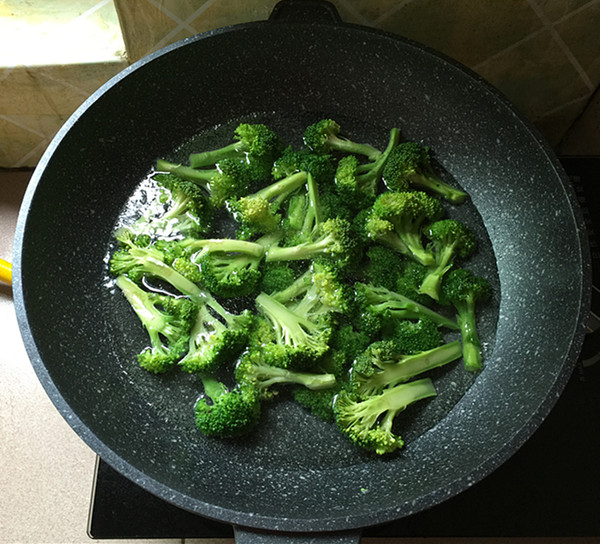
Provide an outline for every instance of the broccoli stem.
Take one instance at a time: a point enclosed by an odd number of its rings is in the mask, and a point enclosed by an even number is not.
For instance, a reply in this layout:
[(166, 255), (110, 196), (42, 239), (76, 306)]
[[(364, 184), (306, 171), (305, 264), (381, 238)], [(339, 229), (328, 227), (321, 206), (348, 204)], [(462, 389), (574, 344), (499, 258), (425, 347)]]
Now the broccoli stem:
[(227, 391), (223, 383), (218, 380), (213, 376), (209, 374), (202, 374), (201, 379), (205, 393), (213, 402)]
[(288, 247), (275, 246), (268, 249), (265, 255), (265, 262), (278, 261), (289, 261), (310, 259), (328, 252), (331, 241), (330, 236), (326, 236), (321, 239), (314, 242), (308, 242)]
[(260, 383), (262, 387), (267, 389), (273, 385), (278, 384), (296, 384), (301, 385), (311, 390), (320, 390), (332, 388), (336, 383), (336, 377), (332, 374), (320, 374), (292, 371), (282, 368), (263, 364), (263, 368), (258, 369), (259, 376), (263, 378)]
[[(165, 263), (142, 251), (141, 257), (145, 272), (151, 275), (164, 280), (174, 287), (183, 294), (189, 296), (195, 303), (204, 303), (206, 299), (205, 293), (194, 283)], [(129, 251), (135, 256), (136, 252), (135, 247)]]
[(301, 171), (291, 175), (260, 190), (250, 197), (254, 196), (263, 198), (268, 201), (275, 199), (277, 204), (284, 200), (293, 192), (306, 183), (308, 177), (306, 172)]
[(390, 291), (384, 288), (367, 288), (366, 295), (366, 303), (377, 311), (384, 311), (389, 310), (392, 315), (399, 318), (412, 319), (428, 318), (438, 325), (454, 330), (460, 329), (457, 322), (439, 313), (434, 310), (407, 297), (399, 293)]
[(192, 168), (198, 168), (216, 164), (217, 162), (226, 158), (232, 158), (238, 156), (240, 150), (245, 145), (240, 141), (230, 144), (218, 149), (195, 153), (190, 154), (189, 158), (189, 162)]
[(212, 170), (201, 171), (188, 166), (172, 163), (162, 159), (157, 159), (157, 170), (164, 172), (168, 172), (176, 175), (183, 179), (197, 184), (208, 191), (210, 189), (208, 181), (213, 177), (216, 171)]
[(443, 197), (450, 202), (454, 204), (460, 204), (466, 199), (467, 195), (465, 192), (450, 186), (441, 180), (433, 171), (428, 168), (411, 177), (411, 183), (429, 190)]
[(388, 406), (390, 412), (386, 415), (387, 425), (390, 426), (394, 418), (398, 413), (404, 410), (410, 405), (420, 400), (427, 398), (436, 396), (437, 392), (430, 378), (425, 378), (401, 384), (386, 390), (377, 397), (372, 397), (377, 405), (381, 407)]
[(327, 137), (331, 147), (339, 151), (352, 154), (357, 154), (366, 156), (369, 160), (374, 161), (378, 159), (382, 154), (382, 152), (369, 144), (357, 143), (337, 136), (330, 133)]
[(400, 383), (405, 382), (413, 377), (456, 360), (463, 355), (463, 350), (460, 342), (457, 340), (433, 349), (411, 355), (405, 356), (396, 362), (386, 363), (382, 370), (373, 374), (364, 380), (359, 389), (359, 393), (368, 395), (375, 394), (387, 387), (393, 387)]
[(452, 261), (456, 247), (455, 243), (443, 245), (436, 253), (435, 260), (435, 266), (430, 267), (419, 289), (419, 293), (428, 295), (433, 299), (437, 301), (439, 300), (442, 278), (452, 266)]
[(319, 197), (317, 185), (312, 175), (309, 173), (307, 177), (308, 210), (307, 210), (301, 230), (302, 234), (306, 235), (310, 235), (317, 227), (321, 223), (323, 219), (319, 203)]
[(221, 252), (240, 253), (257, 258), (262, 258), (266, 250), (265, 246), (256, 242), (225, 238), (221, 239), (207, 239), (193, 240), (185, 246), (192, 251), (200, 250), (204, 252)]
[(483, 366), (482, 362), (481, 345), (476, 325), (475, 310), (475, 305), (474, 301), (470, 300), (457, 306), (458, 313), (457, 320), (460, 327), (464, 365), (466, 370), (474, 372), (481, 370)]

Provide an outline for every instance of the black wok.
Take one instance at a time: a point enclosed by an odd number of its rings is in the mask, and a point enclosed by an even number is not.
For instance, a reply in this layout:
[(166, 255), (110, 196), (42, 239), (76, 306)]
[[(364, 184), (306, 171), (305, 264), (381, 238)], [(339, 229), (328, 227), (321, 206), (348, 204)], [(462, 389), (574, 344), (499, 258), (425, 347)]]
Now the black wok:
[[(582, 343), (590, 284), (590, 272), (586, 241), (576, 201), (556, 158), (534, 128), (494, 89), (460, 65), (407, 39), (340, 22), (329, 4), (307, 2), (280, 3), (271, 20), (217, 30), (178, 42), (134, 64), (99, 89), (69, 120), (50, 145), (33, 175), (18, 221), (14, 259), (15, 304), (24, 341), (35, 370), (54, 404), (84, 441), (110, 465), (147, 490), (187, 510), (235, 525), (240, 540), (261, 529), (272, 535), (299, 533), (357, 538), (359, 528), (407, 516), (445, 500), (480, 480), (517, 450), (550, 411), (569, 376)], [(158, 379), (138, 369), (135, 355), (144, 340), (129, 309), (107, 286), (105, 259), (115, 224), (157, 157), (176, 157), (189, 151), (189, 140), (217, 128), (224, 141), (239, 120), (267, 121), (288, 139), (322, 116), (337, 118), (345, 132), (383, 146), (390, 127), (399, 126), (404, 137), (422, 140), (433, 148), (437, 165), (451, 183), (458, 183), (472, 196), (469, 203), (450, 211), (472, 224), (483, 244), (471, 267), (492, 280), (496, 297), (480, 316), (486, 368), (472, 380), (458, 366), (436, 376), (440, 395), (404, 420), (405, 451), (388, 458), (374, 458), (356, 450), (332, 426), (313, 420), (286, 402), (266, 411), (264, 429), (243, 441), (224, 442), (206, 439), (197, 432), (190, 414), (200, 386), (191, 376), (174, 375)]]

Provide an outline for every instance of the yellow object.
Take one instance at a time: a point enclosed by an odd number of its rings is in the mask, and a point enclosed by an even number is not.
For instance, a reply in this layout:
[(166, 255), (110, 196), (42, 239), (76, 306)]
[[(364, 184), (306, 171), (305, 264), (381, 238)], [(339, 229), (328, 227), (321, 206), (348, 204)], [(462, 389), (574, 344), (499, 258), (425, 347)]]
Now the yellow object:
[(2, 259), (0, 259), (0, 282), (8, 284), (12, 284), (12, 264)]

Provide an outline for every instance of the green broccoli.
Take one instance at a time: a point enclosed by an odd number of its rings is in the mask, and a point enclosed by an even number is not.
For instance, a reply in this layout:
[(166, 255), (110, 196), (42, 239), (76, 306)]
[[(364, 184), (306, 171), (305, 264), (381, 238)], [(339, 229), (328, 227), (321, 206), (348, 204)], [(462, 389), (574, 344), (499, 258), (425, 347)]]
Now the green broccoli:
[(252, 330), (253, 316), (249, 311), (245, 310), (239, 314), (234, 314), (226, 310), (211, 295), (205, 294), (205, 303), (199, 306), (194, 323), (190, 331), (188, 351), (178, 364), (182, 370), (190, 373), (199, 372), (213, 372), (226, 363), (233, 362), (245, 347)]
[(428, 350), (441, 346), (444, 342), (444, 337), (442, 332), (438, 326), (430, 319), (426, 318), (422, 318), (416, 321), (404, 319), (395, 320), (391, 334), (397, 350), (404, 354), (409, 355)]
[(209, 194), (211, 203), (217, 207), (221, 207), (231, 199), (237, 198), (247, 193), (251, 184), (254, 180), (255, 176), (251, 165), (234, 159), (225, 159), (218, 163), (214, 169), (198, 169), (183, 165), (170, 162), (160, 158), (156, 163), (159, 171), (171, 173), (189, 182), (194, 183), (203, 188)]
[(168, 370), (185, 354), (192, 324), (195, 317), (196, 307), (189, 299), (170, 296), (154, 292), (149, 292), (143, 289), (125, 275), (119, 275), (116, 280), (116, 284), (122, 292), (148, 333), (150, 340), (150, 346), (138, 354), (138, 360), (142, 368), (154, 373), (163, 373)]
[(169, 226), (169, 234), (174, 231), (188, 237), (199, 237), (209, 232), (213, 228), (214, 211), (213, 207), (202, 190), (196, 185), (171, 174), (157, 174), (152, 178), (163, 191), (160, 201), (167, 206), (167, 210), (156, 222), (163, 235), (167, 230), (165, 226)]
[(354, 287), (356, 303), (362, 314), (370, 314), (383, 320), (410, 319), (417, 319), (427, 318), (434, 322), (437, 326), (455, 330), (459, 328), (457, 322), (444, 315), (405, 296), (385, 288), (357, 282)]
[(292, 394), (295, 401), (310, 412), (319, 419), (323, 421), (330, 422), (334, 422), (333, 403), (337, 394), (344, 388), (347, 378), (349, 363), (346, 353), (333, 349), (331, 349), (325, 356), (318, 361), (317, 367), (320, 371), (325, 372), (334, 377), (335, 381), (331, 387), (324, 389), (311, 389), (301, 385), (296, 386), (292, 388)]
[(168, 283), (182, 294), (189, 296), (196, 303), (205, 303), (205, 294), (200, 287), (165, 262), (167, 258), (162, 250), (158, 248), (156, 244), (150, 244), (146, 238), (142, 238), (143, 242), (133, 236), (126, 230), (115, 234), (119, 243), (119, 248), (111, 256), (109, 266), (111, 273), (116, 276), (126, 274), (134, 281), (138, 283), (146, 276), (159, 279)]
[(301, 372), (275, 366), (268, 364), (262, 352), (257, 349), (243, 354), (235, 369), (235, 377), (237, 382), (254, 388), (259, 392), (261, 399), (269, 400), (276, 396), (278, 391), (274, 386), (297, 384), (310, 390), (321, 390), (333, 388), (336, 384), (336, 378), (333, 374), (312, 372)]
[(278, 262), (275, 261), (267, 263), (263, 263), (263, 271), (259, 287), (259, 290), (271, 294), (285, 289), (292, 285), (297, 278), (298, 274), (297, 270), (290, 265), (294, 263), (290, 261), (282, 261)]
[(261, 337), (262, 349), (268, 363), (285, 368), (294, 369), (306, 368), (329, 350), (329, 342), (332, 332), (332, 323), (330, 313), (322, 313), (311, 319), (302, 313), (297, 313), (265, 293), (260, 293), (254, 301), (259, 314), (269, 322), (270, 327), (260, 327)]
[(344, 202), (352, 209), (359, 210), (371, 205), (379, 192), (379, 184), (385, 164), (390, 153), (398, 143), (399, 137), (399, 130), (394, 128), (391, 132), (386, 149), (380, 154), (378, 158), (370, 162), (362, 163), (357, 156), (352, 154), (343, 156), (338, 163), (335, 175), (335, 182), (337, 191)]
[(465, 192), (449, 185), (436, 174), (431, 163), (430, 148), (422, 145), (417, 142), (405, 142), (397, 145), (390, 154), (383, 171), (383, 179), (389, 190), (403, 192), (411, 188), (424, 189), (442, 197), (452, 203), (457, 204), (463, 203), (467, 196)]
[(336, 261), (342, 267), (350, 262), (356, 247), (356, 240), (353, 235), (351, 225), (348, 221), (338, 218), (334, 218), (323, 221), (316, 230), (315, 234), (311, 240), (292, 246), (273, 246), (266, 251), (265, 261), (307, 260), (328, 257)]
[(213, 294), (226, 298), (231, 298), (247, 296), (254, 292), (262, 278), (262, 271), (260, 267), (261, 259), (241, 253), (211, 252), (200, 255), (196, 262), (199, 273), (199, 279), (204, 287)]
[(336, 423), (340, 431), (353, 443), (360, 447), (374, 452), (380, 455), (392, 452), (404, 446), (404, 442), (400, 436), (394, 433), (393, 426), (396, 416), (410, 405), (418, 401), (438, 395), (430, 378), (424, 378), (395, 386), (385, 390), (383, 393), (363, 399), (348, 390), (342, 390), (337, 396), (333, 406)]
[(435, 257), (435, 264), (430, 267), (418, 292), (428, 295), (435, 300), (439, 300), (440, 289), (443, 276), (447, 273), (457, 258), (464, 259), (469, 258), (477, 249), (477, 239), (470, 229), (464, 223), (451, 219), (442, 219), (431, 224), (425, 231), (425, 235), (430, 241), (429, 247)]
[(230, 438), (244, 435), (253, 430), (259, 422), (261, 413), (261, 403), (259, 395), (255, 388), (238, 385), (229, 390), (221, 381), (208, 374), (201, 377), (204, 388), (204, 394), (197, 401), (195, 407), (195, 420), (197, 428), (206, 436), (221, 438)]
[(391, 340), (382, 340), (373, 343), (360, 355), (355, 360), (351, 370), (350, 387), (360, 398), (367, 398), (381, 393), (386, 389), (408, 381), (421, 374), (459, 359), (462, 355), (461, 343), (457, 340), (428, 350), (409, 355), (399, 352), (397, 343)]
[(367, 225), (368, 233), (373, 240), (392, 248), (424, 265), (430, 265), (434, 263), (434, 255), (423, 245), (423, 231), (428, 224), (441, 218), (443, 211), (442, 206), (438, 199), (419, 191), (393, 192), (387, 191), (378, 196), (373, 205), (372, 209), (373, 217), (393, 224), (393, 229), (386, 228), (380, 231), (380, 227), (375, 223)]
[(482, 367), (481, 343), (479, 338), (476, 321), (476, 308), (478, 304), (486, 301), (491, 296), (491, 287), (488, 281), (484, 278), (476, 275), (469, 270), (462, 268), (456, 268), (447, 273), (443, 278), (441, 290), (443, 300), (453, 305), (457, 311), (457, 320), (460, 328), (465, 369), (469, 371), (479, 371)]
[(263, 124), (241, 123), (235, 130), (234, 136), (235, 141), (221, 148), (191, 154), (189, 158), (190, 166), (194, 168), (198, 168), (215, 165), (226, 159), (233, 159), (250, 164), (261, 171), (262, 176), (266, 177), (270, 172), (274, 162), (283, 150), (283, 143), (279, 136), (269, 127)]
[(331, 119), (323, 119), (305, 128), (303, 137), (305, 145), (316, 154), (325, 154), (337, 151), (339, 152), (362, 155), (366, 156), (369, 160), (374, 161), (383, 153), (369, 144), (357, 143), (340, 136), (341, 128), (339, 124)]
[(259, 234), (272, 232), (280, 227), (282, 219), (280, 209), (289, 197), (307, 183), (308, 175), (305, 171), (301, 171), (279, 180), (251, 194), (244, 195), (237, 199), (231, 200), (228, 204), (231, 213), (235, 221), (252, 234)]
[(367, 249), (365, 253), (367, 260), (363, 267), (362, 276), (365, 283), (379, 287), (384, 287), (390, 290), (396, 290), (399, 275), (405, 265), (405, 259), (395, 251), (385, 246), (375, 245)]

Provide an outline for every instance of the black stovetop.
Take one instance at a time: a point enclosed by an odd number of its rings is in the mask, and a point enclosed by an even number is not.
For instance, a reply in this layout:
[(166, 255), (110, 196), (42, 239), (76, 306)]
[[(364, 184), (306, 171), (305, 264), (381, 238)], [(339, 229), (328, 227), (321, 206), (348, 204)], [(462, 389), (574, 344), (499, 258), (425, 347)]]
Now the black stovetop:
[[(484, 480), (448, 501), (427, 510), (391, 523), (365, 529), (362, 535), (374, 537), (585, 537), (600, 535), (600, 366), (595, 357), (600, 351), (600, 342), (590, 330), (582, 355), (570, 380), (553, 410), (534, 434), (516, 454)], [(142, 538), (233, 538), (233, 530), (229, 525), (210, 520), (180, 509), (147, 492), (98, 459), (89, 518), (88, 535), (97, 539)], [(594, 285), (600, 286), (600, 251), (595, 233), (600, 231), (600, 157), (566, 157), (561, 160), (573, 183), (584, 212), (592, 254)], [(600, 296), (593, 298), (592, 311), (600, 316)], [(592, 317), (590, 324), (591, 329), (600, 328), (600, 320)]]

